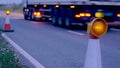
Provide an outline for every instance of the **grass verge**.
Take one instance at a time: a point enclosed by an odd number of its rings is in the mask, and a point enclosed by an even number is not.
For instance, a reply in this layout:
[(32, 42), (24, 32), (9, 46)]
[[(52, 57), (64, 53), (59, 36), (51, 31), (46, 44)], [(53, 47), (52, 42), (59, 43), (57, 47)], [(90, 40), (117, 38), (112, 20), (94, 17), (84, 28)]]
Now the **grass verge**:
[(9, 9), (13, 12), (22, 13), (23, 11), (22, 12), (23, 9), (22, 4), (17, 4), (19, 5), (13, 4), (9, 5), (0, 5), (0, 10), (6, 11), (4, 10)]
[[(10, 47), (6, 46), (9, 44), (5, 43), (5, 40), (0, 36), (0, 68), (29, 68), (25, 65), (21, 63), (23, 62), (20, 62), (19, 58), (15, 52), (14, 50), (10, 49)], [(0, 30), (0, 35), (2, 33), (2, 30)]]

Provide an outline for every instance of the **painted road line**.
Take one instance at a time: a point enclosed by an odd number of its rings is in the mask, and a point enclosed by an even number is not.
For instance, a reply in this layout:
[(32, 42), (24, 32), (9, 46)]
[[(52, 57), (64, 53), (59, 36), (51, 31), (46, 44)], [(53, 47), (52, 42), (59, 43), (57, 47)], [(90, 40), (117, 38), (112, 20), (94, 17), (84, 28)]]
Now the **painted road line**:
[(37, 22), (31, 21), (32, 24), (40, 24), (40, 22)]
[(74, 31), (69, 30), (66, 32), (68, 32), (78, 35), (82, 36), (86, 34), (77, 32)]
[(111, 28), (110, 30), (115, 31), (120, 31), (120, 29)]
[(37, 25), (39, 24), (43, 24), (43, 22), (40, 22), (30, 21), (30, 23)]
[(37, 68), (46, 68), (42, 65), (30, 55), (17, 44), (9, 38), (6, 34), (2, 33), (1, 36), (5, 39), (15, 48), (27, 59)]

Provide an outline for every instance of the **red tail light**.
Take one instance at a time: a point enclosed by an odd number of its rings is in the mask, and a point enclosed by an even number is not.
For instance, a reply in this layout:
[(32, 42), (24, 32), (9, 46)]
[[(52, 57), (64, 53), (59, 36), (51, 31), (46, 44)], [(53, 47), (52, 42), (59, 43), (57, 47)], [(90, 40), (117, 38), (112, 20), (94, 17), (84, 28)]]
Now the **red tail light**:
[(120, 13), (119, 14), (118, 12), (117, 17), (120, 17)]
[(44, 15), (44, 11), (39, 12), (42, 14), (40, 15)]

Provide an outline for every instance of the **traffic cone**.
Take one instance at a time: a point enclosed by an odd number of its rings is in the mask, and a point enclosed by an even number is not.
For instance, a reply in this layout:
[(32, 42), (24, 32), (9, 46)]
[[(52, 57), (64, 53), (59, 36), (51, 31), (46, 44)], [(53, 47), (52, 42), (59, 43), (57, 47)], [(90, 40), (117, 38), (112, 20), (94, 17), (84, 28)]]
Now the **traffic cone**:
[(84, 67), (85, 68), (102, 68), (101, 57), (100, 43), (100, 42), (99, 38), (92, 36), (91, 36), (88, 43), (88, 47), (87, 51), (86, 56)]
[(10, 22), (9, 15), (7, 15), (5, 21), (4, 27), (3, 28), (3, 32), (13, 32), (15, 31), (11, 29), (11, 27)]

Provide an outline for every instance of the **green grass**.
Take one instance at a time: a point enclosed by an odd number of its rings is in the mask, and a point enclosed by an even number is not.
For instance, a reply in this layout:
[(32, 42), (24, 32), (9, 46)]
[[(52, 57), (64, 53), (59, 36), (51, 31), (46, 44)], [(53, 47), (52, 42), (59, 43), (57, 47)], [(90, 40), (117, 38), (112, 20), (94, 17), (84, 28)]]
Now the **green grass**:
[(16, 5), (17, 4), (14, 4), (10, 5), (0, 5), (0, 10), (4, 10), (9, 9), (13, 12), (22, 13), (23, 12), (22, 9), (22, 7), (23, 9), (22, 4)]
[[(7, 45), (8, 44), (4, 42), (6, 41), (0, 36), (0, 68), (29, 68), (27, 66), (22, 64), (19, 59), (19, 58), (15, 52), (15, 51), (10, 49)], [(1, 31), (0, 33), (0, 35), (2, 31), (0, 30)]]

